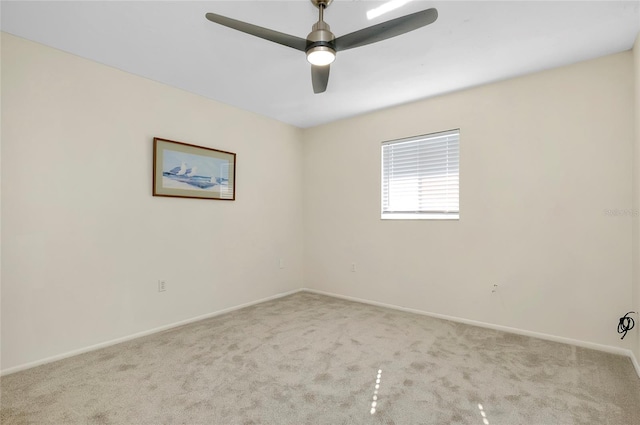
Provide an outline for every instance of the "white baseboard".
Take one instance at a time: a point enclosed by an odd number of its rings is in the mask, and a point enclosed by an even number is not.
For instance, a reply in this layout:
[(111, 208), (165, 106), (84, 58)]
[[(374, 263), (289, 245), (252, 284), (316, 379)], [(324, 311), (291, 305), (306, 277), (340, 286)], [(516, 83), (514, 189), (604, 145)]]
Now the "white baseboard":
[(111, 340), (60, 354), (9, 368), (0, 371), (0, 376), (3, 376), (24, 370), (70, 357), (110, 346), (138, 338), (167, 330), (187, 324), (217, 316), (257, 304), (287, 296), (301, 291), (301, 289), (294, 290), (253, 301), (221, 310), (187, 319), (176, 322)]
[(631, 360), (639, 377), (640, 377), (640, 366), (632, 351), (627, 349), (584, 341), (567, 338), (554, 335), (530, 331), (483, 322), (419, 310), (355, 297), (342, 295), (308, 288), (302, 288), (301, 291), (309, 292), (332, 297), (401, 311), (433, 317), (490, 329), (502, 331), (566, 344), (577, 346), (630, 357)]

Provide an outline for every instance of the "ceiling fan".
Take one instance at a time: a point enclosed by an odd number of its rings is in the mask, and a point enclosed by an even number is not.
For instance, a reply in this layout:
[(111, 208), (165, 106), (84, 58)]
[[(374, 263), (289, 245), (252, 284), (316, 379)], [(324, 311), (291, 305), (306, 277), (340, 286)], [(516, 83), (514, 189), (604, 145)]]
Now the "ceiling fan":
[(432, 8), (397, 18), (350, 33), (336, 38), (323, 18), (324, 11), (334, 0), (310, 0), (319, 10), (319, 20), (313, 25), (312, 30), (305, 39), (247, 23), (213, 13), (207, 13), (206, 18), (213, 22), (251, 35), (305, 52), (308, 60), (311, 64), (312, 82), (314, 93), (323, 93), (327, 87), (331, 63), (335, 60), (336, 52), (366, 45), (400, 35), (433, 23), (438, 17), (437, 9)]

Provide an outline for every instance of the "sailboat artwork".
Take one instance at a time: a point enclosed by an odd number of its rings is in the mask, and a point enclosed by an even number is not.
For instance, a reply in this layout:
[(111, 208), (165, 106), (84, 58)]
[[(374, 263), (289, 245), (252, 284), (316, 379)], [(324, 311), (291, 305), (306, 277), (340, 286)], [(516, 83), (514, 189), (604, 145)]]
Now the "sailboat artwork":
[[(163, 177), (193, 186), (200, 189), (208, 189), (217, 185), (221, 186), (228, 185), (228, 178), (224, 177), (206, 176), (196, 174), (197, 166), (195, 166), (188, 168), (187, 163), (183, 161), (181, 166), (172, 168), (168, 171), (163, 171)], [(169, 182), (163, 181), (163, 187), (177, 187), (174, 185)]]
[[(234, 192), (234, 184), (235, 154), (161, 139), (154, 139), (155, 147), (154, 196), (195, 197), (217, 199), (235, 199)], [(202, 156), (195, 152), (203, 152)]]

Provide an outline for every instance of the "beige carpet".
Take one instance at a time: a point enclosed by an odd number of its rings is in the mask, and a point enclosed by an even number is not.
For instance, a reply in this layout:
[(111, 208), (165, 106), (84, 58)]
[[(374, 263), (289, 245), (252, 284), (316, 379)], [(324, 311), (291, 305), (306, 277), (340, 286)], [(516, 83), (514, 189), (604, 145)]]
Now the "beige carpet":
[(640, 424), (640, 381), (629, 358), (570, 346), (307, 293), (301, 293), (227, 314), (1, 378), (1, 424), (332, 424), (450, 424), (499, 425), (572, 424), (625, 425)]

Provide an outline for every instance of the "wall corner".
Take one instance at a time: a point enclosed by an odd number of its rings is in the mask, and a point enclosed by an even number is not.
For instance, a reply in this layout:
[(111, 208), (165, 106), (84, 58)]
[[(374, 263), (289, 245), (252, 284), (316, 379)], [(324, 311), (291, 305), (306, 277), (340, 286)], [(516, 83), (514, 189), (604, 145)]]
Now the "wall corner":
[(633, 257), (632, 262), (632, 306), (633, 310), (639, 313), (635, 318), (636, 322), (636, 328), (630, 336), (635, 339), (633, 346), (633, 351), (635, 355), (635, 359), (640, 359), (640, 252), (640, 33), (638, 33), (632, 50), (633, 56), (634, 96), (634, 113), (635, 133), (633, 149), (633, 208), (632, 237), (632, 253)]

